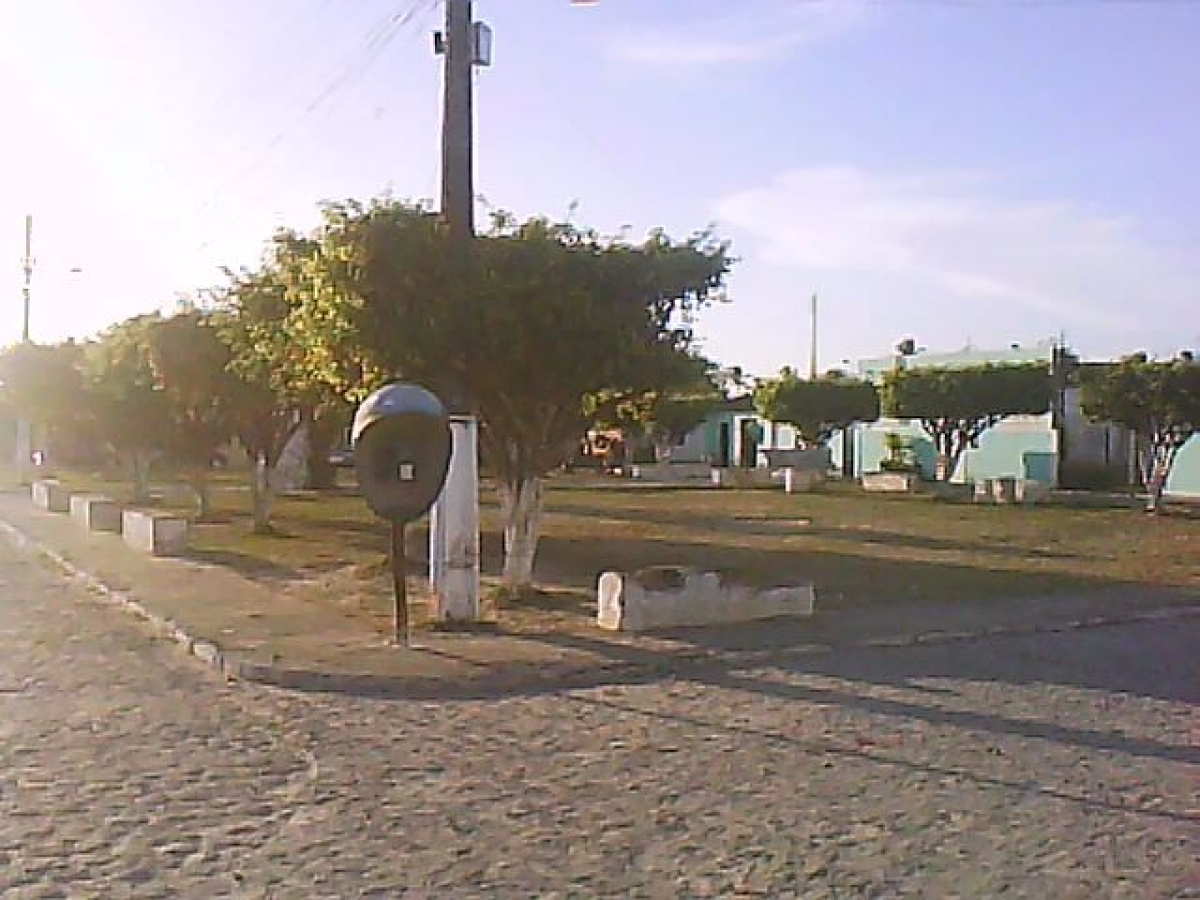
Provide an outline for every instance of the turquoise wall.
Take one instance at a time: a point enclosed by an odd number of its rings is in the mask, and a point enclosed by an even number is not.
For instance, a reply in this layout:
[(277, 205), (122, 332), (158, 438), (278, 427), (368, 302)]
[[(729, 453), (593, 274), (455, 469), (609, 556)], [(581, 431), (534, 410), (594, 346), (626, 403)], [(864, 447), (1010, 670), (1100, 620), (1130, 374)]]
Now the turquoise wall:
[(1172, 467), (1165, 489), (1168, 494), (1196, 499), (1200, 499), (1200, 435), (1195, 435), (1179, 452)]
[[(977, 448), (969, 449), (960, 461), (952, 480), (960, 482), (1007, 476), (1056, 484), (1057, 470), (1057, 439), (1051, 424), (1051, 416), (1047, 415), (1032, 417), (1016, 417), (1001, 423), (984, 433)], [(936, 451), (933, 443), (919, 423), (887, 419), (857, 428), (857, 461), (859, 473), (880, 471), (880, 462), (887, 456), (886, 439), (887, 433), (896, 433), (910, 440), (914, 459), (923, 475), (933, 477), (936, 465)], [(835, 451), (834, 460), (840, 459), (839, 453)]]

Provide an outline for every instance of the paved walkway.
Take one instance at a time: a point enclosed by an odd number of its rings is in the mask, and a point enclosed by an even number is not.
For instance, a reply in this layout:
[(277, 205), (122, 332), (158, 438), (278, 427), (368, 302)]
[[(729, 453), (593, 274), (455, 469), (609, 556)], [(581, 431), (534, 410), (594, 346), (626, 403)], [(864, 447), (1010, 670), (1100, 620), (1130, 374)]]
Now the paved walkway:
[(393, 648), (366, 618), (333, 602), (312, 599), (248, 579), (225, 567), (188, 559), (158, 559), (129, 549), (118, 536), (87, 533), (67, 516), (34, 509), (24, 492), (0, 492), (0, 532), (31, 550), (47, 552), (84, 584), (134, 608), (229, 675), (282, 686), (414, 698), (493, 696), (507, 692), (594, 685), (683, 672), (690, 668), (770, 660), (871, 644), (900, 644), (966, 639), (989, 633), (1042, 631), (1151, 617), (1200, 614), (1200, 597), (1182, 592), (1126, 589), (1083, 595), (935, 605), (885, 602), (847, 606), (825, 603), (818, 590), (817, 614), (813, 618), (642, 636), (608, 633), (598, 629), (533, 633), (419, 633), (413, 649)]
[(99, 602), (40, 558), (0, 541), (0, 895), (7, 900), (146, 898), (498, 898), (971, 898), (1180, 900), (1199, 897), (1200, 785), (1200, 621), (1195, 618), (922, 646), (849, 650), (593, 687), (451, 702), (384, 700), (334, 693), (299, 693), (225, 681), (109, 603)]

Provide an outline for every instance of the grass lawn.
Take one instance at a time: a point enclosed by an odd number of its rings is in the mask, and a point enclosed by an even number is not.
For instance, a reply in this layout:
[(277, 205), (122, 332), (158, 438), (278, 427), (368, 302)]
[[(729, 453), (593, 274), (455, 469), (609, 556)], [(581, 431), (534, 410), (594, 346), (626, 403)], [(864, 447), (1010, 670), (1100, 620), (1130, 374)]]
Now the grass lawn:
[[(927, 496), (882, 497), (835, 486), (822, 493), (787, 495), (781, 491), (650, 487), (564, 475), (549, 482), (536, 572), (544, 594), (512, 605), (503, 612), (506, 624), (519, 626), (549, 619), (582, 622), (592, 615), (595, 578), (606, 569), (631, 570), (654, 565), (687, 565), (725, 571), (756, 584), (814, 581), (824, 603), (878, 603), (896, 599), (940, 601), (998, 599), (1126, 585), (1200, 587), (1200, 519), (1187, 515), (1150, 516), (1128, 508), (1080, 508), (1051, 504), (1023, 508), (941, 503)], [(387, 530), (351, 491), (283, 497), (275, 503), (276, 536), (249, 534), (248, 495), (239, 478), (220, 476), (214, 482), (215, 521), (195, 525), (192, 544), (195, 558), (233, 568), (279, 587), (359, 608), (382, 621), (391, 607), (386, 568)], [(499, 512), (493, 492), (485, 486), (482, 504), (484, 582), (495, 586), (502, 559)], [(409, 528), (410, 574), (424, 574), (427, 532), (424, 523)], [(99, 480), (64, 476), (71, 484), (106, 490), (114, 487)], [(186, 492), (173, 491), (163, 503), (185, 509), (190, 502)], [(423, 579), (413, 578), (414, 600), (420, 602)]]

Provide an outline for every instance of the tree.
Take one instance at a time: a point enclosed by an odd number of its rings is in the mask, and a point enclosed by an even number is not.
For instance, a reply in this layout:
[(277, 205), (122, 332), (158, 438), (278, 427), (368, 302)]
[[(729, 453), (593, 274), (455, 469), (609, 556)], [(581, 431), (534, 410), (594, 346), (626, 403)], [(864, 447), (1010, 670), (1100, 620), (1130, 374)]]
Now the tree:
[(723, 395), (717, 386), (718, 368), (709, 360), (693, 352), (663, 346), (659, 348), (654, 363), (647, 359), (646, 366), (654, 365), (652, 379), (658, 386), (656, 390), (638, 392), (605, 390), (590, 396), (585, 403), (593, 427), (618, 428), (628, 437), (639, 438), (653, 443), (657, 459), (663, 458), (671, 445), (680, 442), (714, 410), (721, 405)]
[(490, 232), (461, 252), (438, 218), (422, 207), (387, 200), (365, 206), (351, 203), (326, 207), (319, 253), (305, 264), (307, 278), (291, 327), (307, 351), (307, 364), (350, 400), (392, 377), (424, 382), (457, 406), (465, 403), (479, 418), (484, 459), (496, 474), (505, 524), (505, 583), (513, 589), (530, 585), (538, 537), (542, 476), (567, 461), (587, 425), (587, 397), (603, 390), (636, 393), (655, 389), (659, 355), (666, 349), (687, 350), (692, 332), (677, 313), (702, 307), (720, 291), (729, 263), (725, 247), (704, 234), (678, 244), (657, 231), (639, 246), (605, 239), (573, 226), (536, 219), (520, 224), (503, 215), (495, 216)]
[(50, 345), (27, 343), (14, 345), (0, 352), (0, 388), (9, 407), (43, 434), (50, 450), (58, 443), (65, 443), (72, 432), (77, 432), (87, 412), (83, 399), (82, 346), (69, 340), (63, 343)]
[(290, 329), (292, 308), (299, 294), (288, 289), (293, 280), (302, 277), (302, 261), (317, 250), (316, 245), (290, 232), (277, 233), (260, 268), (228, 273), (229, 283), (212, 294), (218, 311), (212, 319), (230, 352), (230, 369), (236, 377), (229, 409), (233, 430), (249, 456), (249, 477), (255, 533), (272, 532), (271, 509), (273, 490), (270, 475), (290, 440), (303, 426), (326, 422), (333, 398), (324, 382), (311, 377), (304, 355)]
[(791, 368), (784, 368), (777, 378), (763, 380), (755, 387), (754, 398), (756, 409), (765, 419), (793, 424), (807, 443), (825, 445), (833, 434), (856, 422), (877, 420), (881, 403), (876, 388), (868, 382), (836, 374), (813, 380), (800, 379)]
[(233, 435), (233, 399), (239, 387), (237, 377), (230, 371), (231, 355), (210, 316), (201, 311), (193, 309), (151, 322), (147, 330), (146, 339), (157, 386), (165, 397), (170, 422), (165, 447), (168, 457), (185, 471), (196, 496), (198, 519), (209, 518), (212, 512), (208, 477), (219, 450)]
[(151, 359), (148, 333), (160, 320), (157, 315), (135, 317), (110, 328), (85, 353), (84, 376), (88, 410), (94, 432), (120, 465), (129, 469), (135, 502), (144, 503), (149, 500), (149, 470), (152, 460), (163, 453), (169, 442), (171, 423), (170, 410)]
[(1090, 418), (1113, 421), (1133, 430), (1142, 440), (1143, 448), (1139, 461), (1143, 479), (1149, 490), (1147, 509), (1152, 512), (1159, 509), (1165, 485), (1178, 452), (1200, 429), (1200, 363), (1184, 358), (1174, 361), (1151, 362), (1143, 352), (1123, 358), (1116, 364), (1105, 366), (1086, 366), (1080, 371), (1083, 410)]
[(883, 409), (890, 417), (919, 419), (934, 443), (938, 457), (936, 478), (949, 480), (966, 448), (976, 445), (983, 433), (1008, 416), (1044, 414), (1051, 406), (1051, 382), (1047, 366), (1037, 363), (1006, 365), (991, 364), (952, 369), (929, 367), (898, 369), (885, 376), (882, 393)]

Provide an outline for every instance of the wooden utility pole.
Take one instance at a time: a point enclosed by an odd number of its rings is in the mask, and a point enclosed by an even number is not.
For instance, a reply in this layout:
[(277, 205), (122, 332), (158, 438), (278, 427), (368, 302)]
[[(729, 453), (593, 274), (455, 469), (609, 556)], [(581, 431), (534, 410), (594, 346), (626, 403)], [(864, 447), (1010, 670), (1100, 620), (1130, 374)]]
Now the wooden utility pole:
[(473, 123), (473, 87), (472, 80), (475, 55), (471, 0), (446, 0), (446, 22), (442, 45), (445, 57), (444, 72), (444, 99), (442, 145), (442, 184), (441, 213), (452, 235), (460, 239), (470, 239), (474, 234)]
[[(480, 617), (478, 426), (465, 396), (449, 396), (452, 455), (445, 483), (430, 517), (430, 563), (431, 611), (434, 620), (476, 620)], [(441, 215), (451, 237), (461, 265), (468, 259), (474, 235), (473, 122), (473, 67), (488, 64), (488, 48), (480, 46), (479, 36), (490, 35), (485, 25), (473, 23), (471, 0), (445, 0), (446, 12), (445, 30), (437, 39), (437, 50), (444, 55), (444, 88)], [(462, 385), (450, 385), (450, 394), (461, 395)]]

